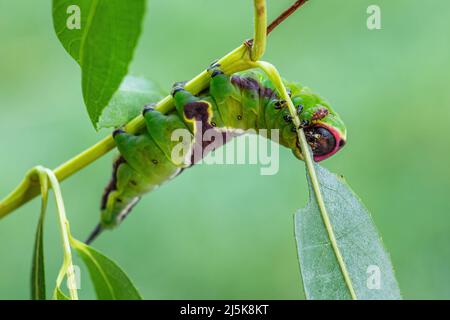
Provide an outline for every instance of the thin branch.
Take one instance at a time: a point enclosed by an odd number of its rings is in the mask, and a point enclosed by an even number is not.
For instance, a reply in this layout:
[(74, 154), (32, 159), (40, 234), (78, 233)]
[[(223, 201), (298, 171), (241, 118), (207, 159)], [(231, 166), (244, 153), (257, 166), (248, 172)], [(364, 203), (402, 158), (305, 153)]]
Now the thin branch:
[(268, 26), (267, 31), (267, 35), (268, 35), (279, 25), (291, 15), (298, 9), (305, 4), (308, 0), (298, 0), (290, 7), (286, 10), (279, 16)]
[[(111, 134), (99, 142), (61, 165), (54, 170), (55, 175), (60, 182), (92, 163), (113, 149), (116, 146)], [(16, 189), (0, 202), (0, 219), (6, 216), (13, 211), (37, 196), (39, 193), (39, 182), (26, 178)], [(247, 42), (242, 45), (221, 59), (219, 61), (224, 72), (229, 74), (250, 68), (249, 46)], [(210, 77), (206, 70), (198, 75), (186, 84), (186, 89), (194, 94), (201, 92), (208, 86)], [(267, 35), (277, 27), (289, 16), (306, 2), (306, 0), (297, 1), (297, 2), (279, 16), (267, 29)], [(144, 128), (145, 124), (142, 116), (138, 116), (127, 124), (125, 130), (130, 133), (135, 133)], [(171, 96), (167, 96), (156, 104), (155, 108), (161, 112), (166, 113), (173, 109), (173, 100)]]
[[(61, 165), (54, 170), (55, 175), (60, 182), (66, 179), (95, 161), (113, 149), (116, 145), (112, 135), (109, 135), (100, 141), (86, 150)], [(4, 217), (13, 211), (37, 196), (39, 193), (39, 183), (31, 178), (26, 177), (17, 188), (0, 202), (0, 219)], [(249, 64), (250, 60), (248, 46), (244, 44), (239, 47), (218, 61), (222, 65), (222, 70), (226, 73), (233, 73), (247, 69), (251, 66)], [(185, 89), (197, 95), (209, 85), (210, 77), (206, 70), (201, 73), (186, 84)], [(146, 126), (142, 114), (131, 121), (125, 126), (125, 130), (130, 133), (136, 133)], [(166, 113), (173, 109), (173, 97), (167, 96), (155, 105), (155, 109), (163, 113)]]

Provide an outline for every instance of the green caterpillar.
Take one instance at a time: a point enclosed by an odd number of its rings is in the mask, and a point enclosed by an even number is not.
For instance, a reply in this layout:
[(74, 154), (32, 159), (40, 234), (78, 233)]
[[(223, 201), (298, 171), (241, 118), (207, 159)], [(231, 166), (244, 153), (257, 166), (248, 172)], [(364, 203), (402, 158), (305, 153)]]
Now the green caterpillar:
[[(261, 70), (255, 69), (228, 76), (221, 72), (219, 65), (209, 69), (211, 76), (209, 89), (196, 97), (179, 86), (175, 86), (172, 93), (176, 107), (174, 111), (165, 115), (149, 107), (144, 108), (143, 114), (147, 129), (138, 135), (130, 134), (118, 129), (112, 134), (121, 155), (114, 161), (112, 178), (105, 190), (101, 205), (101, 221), (87, 241), (89, 244), (102, 230), (112, 228), (120, 224), (143, 195), (151, 191), (180, 174), (183, 170), (197, 162), (193, 158), (195, 148), (206, 149), (210, 143), (198, 138), (204, 130), (212, 129), (225, 133), (253, 129), (257, 132), (261, 129), (279, 129), (279, 144), (292, 150), (297, 158), (302, 159), (295, 127), (285, 101), (280, 100), (272, 83)], [(296, 107), (315, 161), (320, 161), (336, 153), (346, 143), (346, 129), (341, 119), (322, 98), (299, 84), (285, 81), (291, 99)], [(172, 156), (172, 150), (180, 141), (172, 141), (171, 133), (178, 129), (184, 129), (189, 131), (193, 137), (194, 143), (188, 146), (184, 161), (174, 160)]]

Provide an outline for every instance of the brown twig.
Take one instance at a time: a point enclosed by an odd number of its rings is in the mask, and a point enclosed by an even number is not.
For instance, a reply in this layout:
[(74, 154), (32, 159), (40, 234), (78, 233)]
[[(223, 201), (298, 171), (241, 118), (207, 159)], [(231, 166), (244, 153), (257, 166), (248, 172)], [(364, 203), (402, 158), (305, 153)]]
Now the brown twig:
[(280, 15), (268, 26), (267, 31), (267, 35), (268, 35), (280, 24), (298, 9), (305, 4), (308, 0), (298, 0)]

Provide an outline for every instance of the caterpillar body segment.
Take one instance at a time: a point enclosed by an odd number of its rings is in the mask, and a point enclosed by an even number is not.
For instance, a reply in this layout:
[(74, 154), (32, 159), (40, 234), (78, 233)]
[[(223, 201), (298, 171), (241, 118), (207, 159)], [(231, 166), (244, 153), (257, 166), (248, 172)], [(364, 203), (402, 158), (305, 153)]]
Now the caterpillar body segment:
[[(143, 113), (147, 128), (136, 136), (117, 129), (113, 135), (121, 156), (114, 161), (112, 178), (105, 190), (102, 200), (100, 224), (88, 240), (92, 241), (102, 230), (115, 227), (125, 218), (142, 196), (177, 176), (185, 169), (193, 165), (209, 152), (211, 142), (201, 138), (207, 130), (214, 130), (223, 135), (224, 144), (232, 137), (240, 134), (246, 130), (253, 129), (258, 133), (263, 129), (279, 129), (279, 143), (292, 150), (297, 158), (302, 159), (295, 127), (285, 101), (281, 101), (272, 83), (262, 71), (255, 69), (227, 76), (216, 66), (210, 69), (211, 79), (209, 89), (198, 96), (194, 96), (179, 85), (174, 86), (173, 93), (176, 108), (167, 115), (151, 108), (145, 108)], [(309, 144), (312, 150), (315, 161), (320, 161), (334, 154), (346, 143), (346, 129), (341, 119), (323, 99), (299, 84), (285, 81), (285, 84), (295, 105)], [(178, 130), (188, 133), (192, 139), (190, 144), (184, 146), (180, 157), (174, 157), (173, 153), (180, 141), (174, 140), (172, 134)], [(200, 153), (200, 158), (194, 156)]]

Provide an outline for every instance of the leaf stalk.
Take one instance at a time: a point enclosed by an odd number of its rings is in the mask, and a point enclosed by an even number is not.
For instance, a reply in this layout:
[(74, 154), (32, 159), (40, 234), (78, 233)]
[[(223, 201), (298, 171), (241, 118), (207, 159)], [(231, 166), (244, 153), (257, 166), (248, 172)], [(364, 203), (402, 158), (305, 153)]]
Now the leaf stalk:
[(329, 239), (348, 289), (353, 300), (358, 300), (348, 271), (342, 255), (340, 251), (324, 200), (322, 194), (310, 149), (303, 130), (300, 125), (300, 120), (280, 75), (276, 68), (270, 63), (262, 61), (259, 61), (254, 64), (265, 71), (279, 92), (281, 99), (287, 102), (288, 108), (293, 120), (294, 124), (297, 129), (297, 133), (301, 148), (303, 157), (307, 170), (321, 214), (322, 219), (326, 229)]

